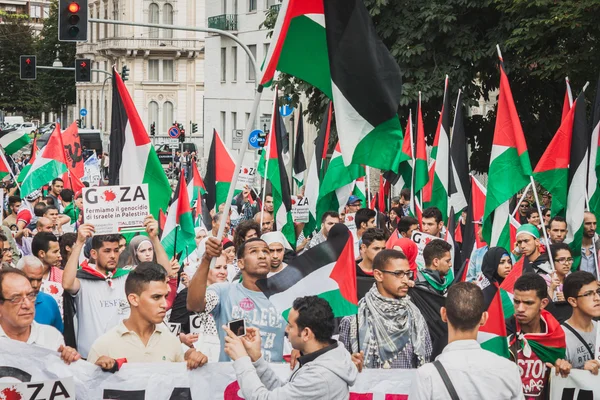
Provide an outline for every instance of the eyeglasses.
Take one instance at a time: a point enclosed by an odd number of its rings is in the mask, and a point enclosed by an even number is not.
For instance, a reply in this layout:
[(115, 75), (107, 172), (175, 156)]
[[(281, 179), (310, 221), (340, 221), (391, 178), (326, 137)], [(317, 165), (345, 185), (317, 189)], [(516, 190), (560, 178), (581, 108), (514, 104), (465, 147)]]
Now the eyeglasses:
[(392, 271), (380, 270), (380, 272), (394, 275), (397, 278), (403, 279), (405, 276), (410, 280), (412, 280), (414, 276), (414, 272), (412, 270), (406, 271)]
[(4, 302), (8, 302), (12, 304), (13, 305), (21, 305), (25, 300), (26, 299), (30, 301), (31, 302), (35, 302), (38, 293), (32, 292), (24, 296), (16, 296), (9, 299), (0, 298), (0, 301)]
[(598, 295), (599, 298), (600, 296), (600, 288), (596, 290), (595, 291), (591, 290), (584, 293), (576, 296), (577, 298), (582, 297), (589, 297), (594, 295), (594, 294)]
[(574, 259), (571, 257), (563, 257), (555, 259), (555, 261), (561, 264), (569, 264), (573, 263)]

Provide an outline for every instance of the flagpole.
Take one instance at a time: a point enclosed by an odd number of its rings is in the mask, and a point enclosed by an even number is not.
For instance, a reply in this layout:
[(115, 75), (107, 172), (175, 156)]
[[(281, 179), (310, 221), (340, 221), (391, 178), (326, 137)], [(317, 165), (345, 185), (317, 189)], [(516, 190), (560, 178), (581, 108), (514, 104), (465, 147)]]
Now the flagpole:
[(365, 167), (366, 173), (367, 187), (368, 197), (367, 201), (367, 205), (364, 206), (368, 208), (370, 206), (370, 202), (372, 193), (371, 188), (370, 172), (370, 168), (368, 165)]
[[(244, 156), (244, 151), (240, 150), (236, 159), (234, 171), (231, 184), (230, 184), (227, 197), (221, 218), (219, 228), (217, 234), (217, 239), (219, 242), (222, 240), (226, 222), (230, 212), (232, 200), (239, 174), (240, 168), (243, 162)], [(259, 85), (256, 91), (254, 100), (252, 106), (251, 112), (245, 127), (242, 139), (242, 143), (246, 143), (248, 140), (249, 134), (254, 125), (263, 90), (263, 86)], [(214, 268), (216, 261), (215, 257), (211, 261), (210, 268)]]
[(573, 105), (573, 99), (572, 92), (570, 86), (570, 82), (568, 76), (566, 76), (565, 79), (567, 91), (567, 93), (569, 101), (569, 106), (572, 107)]
[(19, 190), (20, 193), (21, 189), (21, 188), (17, 181), (17, 179), (14, 174), (11, 167), (10, 167), (5, 156), (5, 152), (4, 148), (0, 145), (0, 150), (1, 148), (0, 155), (1, 156), (3, 161), (7, 167), (11, 176), (12, 176), (16, 185)]
[[(519, 208), (519, 206), (526, 196), (532, 184), (530, 182), (526, 187), (523, 193), (511, 215), (511, 217), (515, 218), (514, 217)], [(542, 215), (540, 212), (540, 216)]]
[(410, 132), (411, 160), (412, 158), (411, 180), (410, 184), (411, 190), (411, 197), (409, 205), (410, 210), (413, 215), (415, 215), (415, 210), (414, 203), (415, 193), (414, 188), (415, 180), (415, 176), (416, 156), (415, 158), (416, 147), (413, 139), (414, 135), (413, 134), (414, 130), (413, 127), (412, 114), (412, 110), (409, 110)]
[[(274, 118), (278, 118), (277, 117), (275, 112), (272, 116), (271, 124), (271, 128), (269, 133), (268, 144), (266, 151), (265, 159), (264, 182), (262, 190), (262, 195), (260, 215), (260, 226), (262, 231), (264, 205), (265, 201), (266, 194), (266, 190), (268, 178), (268, 168), (269, 162), (270, 150), (272, 139), (271, 135), (274, 130), (273, 128), (272, 130)], [(274, 104), (278, 94), (278, 90), (277, 86), (275, 87)]]
[[(555, 269), (555, 267), (553, 259), (550, 253), (550, 243), (548, 235), (546, 229), (545, 225), (542, 220), (541, 227), (542, 225), (542, 230), (547, 246), (547, 250), (549, 257), (548, 256), (553, 272)], [(540, 204), (536, 187), (535, 185), (533, 176), (529, 176), (531, 181), (530, 185), (533, 191), (534, 197), (536, 202), (536, 206), (540, 217), (541, 218), (543, 214), (542, 213)]]

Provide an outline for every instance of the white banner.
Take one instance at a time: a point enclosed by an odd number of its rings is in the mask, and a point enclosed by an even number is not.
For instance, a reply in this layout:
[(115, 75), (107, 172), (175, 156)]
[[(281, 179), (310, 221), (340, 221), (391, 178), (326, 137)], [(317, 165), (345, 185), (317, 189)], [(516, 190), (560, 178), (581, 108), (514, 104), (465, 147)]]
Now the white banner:
[(240, 168), (240, 170), (236, 184), (236, 190), (243, 190), (246, 185), (248, 188), (252, 188), (254, 185), (256, 173), (256, 169), (253, 167), (243, 166), (243, 164)]
[[(106, 398), (134, 400), (179, 400), (183, 399), (222, 400), (241, 400), (238, 383), (231, 363), (210, 363), (196, 370), (188, 371), (184, 363), (125, 364), (119, 372), (114, 374), (103, 372), (99, 368), (85, 361), (79, 361), (68, 366), (58, 357), (58, 353), (6, 339), (0, 337), (0, 399), (2, 385), (21, 382), (29, 385), (12, 385), (19, 387), (37, 385), (45, 389), (44, 395), (21, 397), (30, 400), (40, 399), (53, 400), (76, 399), (95, 400), (102, 400)], [(351, 390), (350, 400), (406, 400), (416, 370), (363, 370)], [(288, 364), (271, 364), (272, 368), (283, 381), (287, 380), (291, 373)], [(61, 390), (68, 390), (68, 395), (56, 395)], [(76, 396), (73, 395), (73, 383)]]
[(572, 369), (568, 377), (564, 378), (555, 375), (555, 369), (553, 368), (550, 375), (550, 400), (600, 400), (600, 377), (588, 371)]
[(305, 223), (309, 222), (309, 211), (310, 207), (307, 197), (298, 196), (296, 197), (292, 197), (292, 213), (293, 221), (299, 223)]
[(423, 257), (423, 251), (426, 245), (433, 240), (440, 238), (416, 230), (412, 232), (411, 240), (417, 245), (418, 249), (418, 254), (416, 260), (417, 265), (424, 268), (425, 264)]
[(141, 185), (117, 186), (92, 187), (83, 189), (83, 209), (85, 222), (94, 225), (96, 235), (135, 232), (144, 231), (143, 223), (144, 219), (150, 214), (148, 188), (148, 184), (139, 184)]

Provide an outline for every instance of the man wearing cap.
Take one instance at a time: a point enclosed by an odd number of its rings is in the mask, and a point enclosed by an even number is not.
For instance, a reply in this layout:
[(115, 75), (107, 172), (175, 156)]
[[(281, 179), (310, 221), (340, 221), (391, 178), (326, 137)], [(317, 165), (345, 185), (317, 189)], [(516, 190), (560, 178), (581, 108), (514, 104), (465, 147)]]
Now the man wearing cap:
[(552, 273), (552, 268), (549, 262), (548, 255), (547, 253), (540, 253), (540, 237), (538, 228), (531, 224), (525, 224), (518, 227), (516, 238), (517, 251), (525, 258), (523, 273), (527, 273), (548, 274)]
[(271, 268), (267, 276), (270, 277), (278, 273), (288, 265), (283, 260), (286, 249), (292, 251), (292, 249), (285, 236), (279, 231), (265, 233), (261, 237), (261, 239), (266, 242), (269, 248), (271, 256), (271, 260), (270, 264)]
[(358, 197), (354, 195), (351, 195), (348, 200), (347, 202), (346, 209), (346, 214), (355, 213), (361, 208), (362, 204), (362, 200)]

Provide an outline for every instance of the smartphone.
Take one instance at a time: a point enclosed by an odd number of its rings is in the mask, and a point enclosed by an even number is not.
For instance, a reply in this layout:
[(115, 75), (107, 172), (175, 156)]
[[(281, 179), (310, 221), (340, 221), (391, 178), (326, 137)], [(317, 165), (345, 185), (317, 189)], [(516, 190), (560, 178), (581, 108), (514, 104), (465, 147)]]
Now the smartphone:
[(244, 336), (246, 335), (246, 331), (245, 320), (243, 319), (237, 319), (239, 320), (234, 320), (229, 322), (228, 324), (228, 328), (237, 336)]

